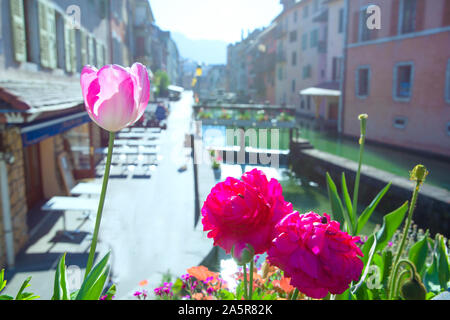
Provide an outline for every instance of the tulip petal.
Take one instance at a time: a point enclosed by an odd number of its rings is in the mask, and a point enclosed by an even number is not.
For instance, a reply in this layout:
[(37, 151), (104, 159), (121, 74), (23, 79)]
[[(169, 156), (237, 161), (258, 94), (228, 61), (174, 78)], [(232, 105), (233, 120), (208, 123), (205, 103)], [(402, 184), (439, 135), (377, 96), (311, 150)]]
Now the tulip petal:
[(138, 103), (138, 107), (135, 122), (141, 118), (144, 113), (149, 101), (150, 97), (150, 85), (149, 76), (147, 70), (143, 65), (139, 63), (135, 63), (131, 68), (131, 72), (134, 77), (136, 81), (137, 87), (135, 87), (135, 96)]

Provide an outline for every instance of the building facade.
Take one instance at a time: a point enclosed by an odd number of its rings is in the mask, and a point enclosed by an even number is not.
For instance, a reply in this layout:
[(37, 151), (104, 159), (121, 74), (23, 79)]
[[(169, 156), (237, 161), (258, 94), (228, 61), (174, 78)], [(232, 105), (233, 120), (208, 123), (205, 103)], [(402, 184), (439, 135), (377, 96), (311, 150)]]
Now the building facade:
[[(409, 0), (393, 1), (385, 0), (371, 1), (349, 0), (349, 21), (345, 99), (343, 123), (344, 134), (351, 136), (359, 136), (358, 114), (365, 113), (369, 114), (367, 133), (369, 139), (389, 145), (437, 154), (450, 157), (450, 2), (443, 0)], [(381, 29), (370, 30), (366, 23), (369, 16), (367, 9), (369, 5), (376, 5), (380, 9)]]
[(105, 132), (92, 123), (85, 110), (79, 80), (82, 67), (88, 64), (99, 68), (108, 63), (115, 63), (127, 66), (134, 60), (134, 42), (133, 1), (101, 0), (97, 1), (81, 0), (76, 2), (65, 0), (1, 0), (0, 5), (0, 176), (1, 199), (0, 216), (0, 267), (14, 265), (14, 257), (23, 247), (42, 217), (41, 206), (48, 199), (57, 195), (69, 195), (62, 177), (61, 157), (65, 155), (73, 168), (72, 173), (76, 180), (95, 176), (94, 166), (101, 158), (94, 153), (94, 149), (104, 145)]

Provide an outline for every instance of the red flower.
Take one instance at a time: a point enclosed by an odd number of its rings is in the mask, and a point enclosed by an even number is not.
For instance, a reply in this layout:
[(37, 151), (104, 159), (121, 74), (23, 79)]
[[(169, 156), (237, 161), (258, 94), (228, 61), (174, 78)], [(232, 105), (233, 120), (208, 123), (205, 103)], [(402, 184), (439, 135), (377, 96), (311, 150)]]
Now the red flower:
[(347, 290), (351, 281), (357, 281), (363, 269), (363, 261), (357, 256), (364, 256), (356, 243), (360, 237), (353, 237), (341, 231), (339, 223), (335, 221), (330, 221), (330, 217), (326, 213), (323, 217), (313, 212), (302, 215), (295, 213), (289, 214), (275, 227), (279, 235), (273, 240), (273, 244), (268, 253), (268, 261), (284, 271), (287, 277), (291, 277), (291, 284), (296, 287), (303, 293), (313, 298), (319, 299), (325, 297), (329, 292), (333, 294), (340, 294)]
[(202, 211), (204, 231), (209, 231), (208, 237), (214, 239), (214, 245), (221, 246), (228, 254), (235, 247), (234, 252), (237, 257), (241, 256), (242, 250), (246, 249), (248, 244), (252, 246), (255, 254), (261, 254), (268, 250), (275, 235), (274, 230), (275, 225), (287, 214), (292, 212), (292, 204), (285, 202), (282, 193), (281, 185), (274, 179), (268, 182), (266, 176), (260, 171), (256, 169), (243, 175), (242, 181), (229, 177), (223, 182), (219, 183), (212, 189), (203, 206)]

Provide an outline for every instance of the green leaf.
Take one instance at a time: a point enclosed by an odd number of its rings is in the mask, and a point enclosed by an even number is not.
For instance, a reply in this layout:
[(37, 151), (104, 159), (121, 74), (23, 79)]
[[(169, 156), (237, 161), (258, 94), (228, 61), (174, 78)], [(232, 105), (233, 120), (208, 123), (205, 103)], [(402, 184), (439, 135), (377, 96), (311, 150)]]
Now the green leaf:
[(23, 283), (16, 296), (15, 300), (21, 300), (23, 290), (28, 287), (30, 286), (29, 283), (31, 280), (31, 276), (27, 278)]
[(426, 295), (426, 296), (425, 300), (430, 300), (436, 296), (437, 295), (433, 292), (428, 292)]
[(439, 278), (439, 282), (442, 290), (447, 290), (447, 284), (450, 279), (450, 271), (448, 254), (446, 245), (444, 241), (444, 237), (442, 235), (438, 235), (436, 236), (437, 246), (437, 263)]
[(70, 294), (70, 300), (75, 300), (78, 294), (79, 290), (77, 290), (73, 292)]
[(389, 189), (391, 185), (391, 183), (390, 183), (383, 189), (382, 189), (369, 205), (361, 214), (358, 219), (357, 224), (357, 229), (356, 234), (360, 234), (361, 231), (369, 219), (376, 208), (378, 204)]
[(352, 230), (357, 230), (356, 212), (353, 212), (352, 203), (348, 190), (346, 181), (345, 174), (346, 173), (342, 172), (342, 181), (341, 181), (344, 200), (346, 207), (352, 226)]
[(0, 300), (14, 300), (14, 298), (8, 295), (1, 295), (0, 298)]
[(409, 259), (415, 266), (418, 273), (422, 275), (425, 270), (425, 264), (428, 252), (428, 240), (427, 242), (428, 234), (428, 229), (423, 239), (417, 242), (410, 248), (409, 253)]
[(388, 250), (384, 250), (386, 251), (383, 251), (383, 268), (381, 273), (382, 275), (382, 280), (381, 278), (382, 283), (386, 288), (388, 280), (391, 272), (393, 261), (393, 255), (392, 251)]
[(112, 300), (116, 293), (117, 289), (116, 290), (116, 286), (114, 283), (108, 290), (106, 293), (106, 297), (105, 300)]
[(408, 209), (408, 202), (405, 202), (402, 206), (392, 212), (388, 214), (383, 217), (383, 224), (381, 228), (376, 235), (377, 240), (377, 244), (376, 251), (384, 249), (387, 244), (401, 224)]
[(57, 266), (55, 274), (54, 285), (54, 289), (53, 293), (52, 300), (70, 300), (70, 297), (69, 292), (67, 286), (66, 272), (65, 259), (66, 253), (64, 253), (60, 259)]
[[(331, 206), (332, 213), (333, 217), (333, 221), (334, 220), (338, 221), (343, 227), (345, 221), (346, 223), (347, 221), (348, 228), (352, 228), (348, 215), (344, 215), (344, 211), (342, 203), (340, 198), (338, 194), (336, 186), (328, 172), (326, 174), (328, 194)], [(347, 216), (347, 218), (344, 217)]]
[(3, 290), (6, 285), (7, 281), (5, 280), (4, 279), (4, 269), (2, 269), (0, 273), (0, 293)]
[[(352, 294), (357, 294), (357, 292), (363, 287), (363, 283), (365, 287), (365, 282), (364, 282), (368, 274), (369, 268), (371, 264), (373, 258), (376, 251), (377, 244), (377, 240), (372, 233), (368, 240), (365, 244), (362, 251), (364, 255), (363, 259), (364, 265), (363, 272), (362, 270), (362, 275), (359, 281), (352, 289)], [(365, 245), (369, 243), (371, 245)], [(370, 248), (370, 250), (367, 249)]]
[(221, 289), (219, 292), (220, 299), (223, 300), (235, 300), (235, 295), (231, 292), (225, 289)]
[(236, 298), (237, 300), (241, 300), (244, 294), (244, 290), (245, 290), (244, 286), (244, 282), (242, 280), (241, 284), (240, 282), (236, 289)]
[(426, 272), (424, 276), (424, 280), (423, 282), (426, 288), (427, 292), (433, 292), (437, 293), (440, 292), (440, 288), (441, 288), (439, 279), (438, 262), (437, 255), (435, 252), (433, 255), (433, 260), (432, 264), (428, 267)]
[(110, 268), (108, 262), (110, 255), (110, 251), (105, 256), (91, 271), (83, 282), (79, 291), (76, 297), (76, 300), (99, 300), (100, 297), (103, 291), (104, 286), (108, 276)]

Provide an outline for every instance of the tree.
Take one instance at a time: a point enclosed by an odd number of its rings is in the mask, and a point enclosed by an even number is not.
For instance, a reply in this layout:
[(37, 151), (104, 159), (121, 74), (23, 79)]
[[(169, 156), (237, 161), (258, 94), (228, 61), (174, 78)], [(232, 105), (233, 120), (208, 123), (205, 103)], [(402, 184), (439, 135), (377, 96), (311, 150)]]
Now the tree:
[(154, 79), (154, 85), (156, 89), (156, 95), (159, 97), (167, 97), (168, 95), (168, 87), (170, 83), (170, 80), (168, 75), (165, 71), (161, 70), (157, 70), (155, 74)]

